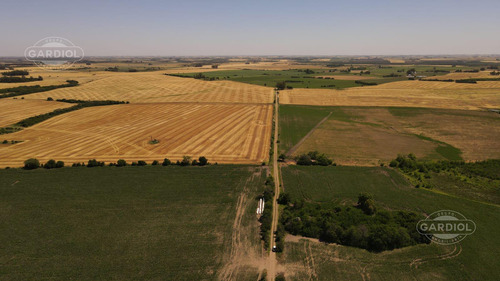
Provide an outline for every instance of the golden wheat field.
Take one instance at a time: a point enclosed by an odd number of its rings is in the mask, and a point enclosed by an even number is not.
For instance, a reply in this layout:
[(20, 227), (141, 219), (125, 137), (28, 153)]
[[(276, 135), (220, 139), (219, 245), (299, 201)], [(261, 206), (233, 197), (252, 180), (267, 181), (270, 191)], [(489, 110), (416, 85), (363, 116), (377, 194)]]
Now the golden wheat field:
[(39, 100), (13, 99), (0, 99), (0, 127), (11, 125), (26, 118), (37, 115), (49, 112), (59, 108), (64, 108), (72, 106), (72, 104), (52, 101), (53, 102)]
[[(146, 160), (144, 161), (160, 160), (167, 157), (173, 160), (181, 159), (184, 155), (196, 157), (205, 156), (210, 162), (229, 163), (259, 163), (266, 160), (268, 156), (270, 143), (272, 112), (272, 105), (245, 105), (237, 104), (229, 105), (160, 103), (162, 104), (136, 104), (95, 107), (83, 109), (55, 117), (34, 126), (9, 135), (9, 139), (24, 140), (22, 143), (0, 146), (0, 166), (21, 166), (24, 160), (34, 157), (43, 162), (52, 159), (60, 160), (70, 163), (92, 159), (109, 162), (114, 162), (121, 158), (129, 161)], [(151, 139), (156, 139), (160, 143), (150, 144)]]
[(420, 107), (462, 109), (474, 110), (488, 108), (500, 108), (500, 95), (497, 94), (500, 90), (500, 82), (496, 81), (479, 82), (476, 84), (470, 84), (464, 85), (459, 83), (441, 82), (409, 81), (403, 81), (383, 84), (376, 86), (350, 88), (342, 90), (320, 89), (301, 89), (285, 90), (280, 92), (280, 102), (284, 104), (317, 105), (348, 106), (387, 106)]
[(27, 95), (25, 99), (45, 99), (49, 97), (56, 99), (105, 100), (110, 100), (129, 101), (133, 103), (174, 102), (208, 102), (231, 103), (271, 103), (273, 100), (273, 93), (271, 88), (229, 81), (205, 81), (188, 78), (182, 78), (165, 75), (160, 72), (141, 72), (137, 73), (121, 73), (100, 77), (96, 76), (96, 80), (75, 87), (58, 89), (51, 91)]

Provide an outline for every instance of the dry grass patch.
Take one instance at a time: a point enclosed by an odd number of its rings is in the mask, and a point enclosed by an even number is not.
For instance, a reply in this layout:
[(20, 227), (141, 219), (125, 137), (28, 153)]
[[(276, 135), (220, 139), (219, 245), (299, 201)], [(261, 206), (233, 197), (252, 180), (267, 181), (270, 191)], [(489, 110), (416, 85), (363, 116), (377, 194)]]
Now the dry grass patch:
[[(21, 166), (23, 161), (31, 157), (37, 158), (43, 162), (53, 158), (70, 163), (96, 158), (101, 161), (116, 161), (121, 158), (129, 161), (146, 160), (144, 161), (160, 160), (166, 157), (176, 160), (180, 159), (185, 155), (196, 157), (205, 156), (212, 162), (227, 163), (260, 163), (268, 158), (271, 131), (272, 105), (260, 105), (162, 104), (130, 104), (87, 108), (55, 117), (37, 125), (9, 135), (9, 139), (24, 140), (24, 142), (6, 147), (0, 148), (0, 166)], [(151, 138), (159, 140), (158, 144), (149, 144)]]

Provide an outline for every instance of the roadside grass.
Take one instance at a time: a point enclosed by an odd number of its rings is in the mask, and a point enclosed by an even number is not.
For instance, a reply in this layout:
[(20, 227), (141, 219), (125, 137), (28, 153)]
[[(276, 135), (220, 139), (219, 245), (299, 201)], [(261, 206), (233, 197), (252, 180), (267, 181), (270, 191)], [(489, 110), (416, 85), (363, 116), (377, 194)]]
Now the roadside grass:
[(302, 280), (311, 276), (317, 276), (316, 280), (331, 280), (333, 275), (338, 280), (423, 280), (496, 280), (500, 273), (497, 262), (500, 258), (500, 226), (496, 223), (500, 218), (499, 207), (424, 189), (413, 188), (394, 170), (381, 167), (312, 167), (288, 166), (282, 168), (285, 191), (296, 198), (324, 202), (340, 202), (347, 205), (355, 205), (358, 193), (367, 192), (372, 194), (376, 205), (380, 208), (411, 210), (424, 215), (440, 210), (451, 210), (458, 211), (476, 223), (477, 229), (474, 233), (455, 245), (419, 245), (377, 254), (354, 248), (305, 240), (294, 242), (290, 241), (286, 243), (285, 251), (280, 258), (285, 267), (291, 269), (287, 280)]
[[(246, 184), (250, 201), (260, 192), (265, 176), (259, 166), (215, 165), (204, 167), (138, 167), (66, 168), (51, 170), (40, 169), (31, 171), (13, 169), (0, 171), (0, 280), (76, 279), (87, 280), (150, 280), (157, 279), (180, 280), (214, 280), (231, 250), (231, 241), (238, 197)], [(255, 223), (254, 207), (248, 208), (242, 224)], [(257, 228), (254, 224), (255, 231), (248, 234), (256, 247), (260, 247)], [(256, 277), (258, 270), (248, 269), (244, 275)]]

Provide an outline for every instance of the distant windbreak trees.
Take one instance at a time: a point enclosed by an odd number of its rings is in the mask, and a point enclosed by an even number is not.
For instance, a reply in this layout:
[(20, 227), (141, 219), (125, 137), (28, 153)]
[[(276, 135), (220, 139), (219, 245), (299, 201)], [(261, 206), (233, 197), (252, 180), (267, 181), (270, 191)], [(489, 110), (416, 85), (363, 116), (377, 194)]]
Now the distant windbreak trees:
[(25, 77), (30, 74), (29, 73), (28, 71), (24, 70), (13, 70), (11, 71), (3, 72), (1, 77), (0, 78), (0, 83), (18, 83), (36, 81), (41, 81), (44, 79), (40, 76), (39, 76), (35, 78), (31, 76), (29, 77)]

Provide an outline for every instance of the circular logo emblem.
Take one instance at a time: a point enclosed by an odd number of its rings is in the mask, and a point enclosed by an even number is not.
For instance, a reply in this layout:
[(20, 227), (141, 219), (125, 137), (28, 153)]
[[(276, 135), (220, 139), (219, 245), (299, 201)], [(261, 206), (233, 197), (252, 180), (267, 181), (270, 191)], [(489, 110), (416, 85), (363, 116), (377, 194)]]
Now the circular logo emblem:
[(74, 63), (83, 59), (84, 55), (83, 49), (75, 45), (70, 41), (64, 38), (58, 37), (47, 37), (37, 42), (32, 46), (25, 49), (25, 58), (28, 60), (33, 62), (40, 67), (51, 70), (59, 70), (71, 67)]
[(426, 219), (422, 220), (417, 223), (417, 230), (420, 234), (424, 235), (432, 241), (439, 244), (453, 244), (462, 240), (467, 236), (473, 234), (476, 229), (475, 223), (471, 220), (466, 219), (462, 214), (451, 210), (440, 210), (429, 215)]

